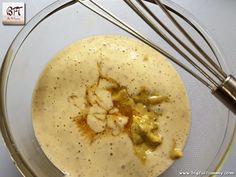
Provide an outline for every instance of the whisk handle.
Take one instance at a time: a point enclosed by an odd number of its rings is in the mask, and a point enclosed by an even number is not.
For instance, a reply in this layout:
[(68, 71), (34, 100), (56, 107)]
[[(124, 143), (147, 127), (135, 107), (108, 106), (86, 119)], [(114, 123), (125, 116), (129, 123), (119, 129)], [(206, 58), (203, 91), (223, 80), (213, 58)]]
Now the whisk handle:
[(226, 106), (236, 115), (236, 79), (231, 75), (229, 75), (221, 85), (212, 91), (212, 94), (216, 97)]

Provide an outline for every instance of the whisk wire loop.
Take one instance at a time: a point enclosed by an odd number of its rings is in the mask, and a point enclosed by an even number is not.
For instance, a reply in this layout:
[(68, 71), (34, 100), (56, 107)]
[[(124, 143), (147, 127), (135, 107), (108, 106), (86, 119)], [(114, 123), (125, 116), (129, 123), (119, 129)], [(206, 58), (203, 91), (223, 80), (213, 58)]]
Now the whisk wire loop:
[[(160, 25), (161, 25), (164, 30), (174, 39), (187, 51), (194, 57), (207, 69), (209, 69), (210, 72), (222, 82), (224, 81), (226, 76), (227, 76), (222, 70), (204, 51), (192, 38), (179, 24), (171, 14), (162, 3), (158, 0), (154, 0), (155, 3), (160, 6), (160, 7), (170, 19), (182, 33), (200, 53), (207, 59), (212, 66), (209, 65), (198, 55), (189, 47), (177, 36), (155, 15), (143, 2), (142, 0), (136, 0), (145, 11)], [(216, 70), (216, 71), (214, 70), (215, 68)]]
[[(222, 76), (221, 77), (219, 76), (221, 79), (219, 80), (224, 81), (226, 79), (227, 75), (209, 56), (193, 39), (186, 31), (177, 21), (174, 17), (168, 10), (163, 3), (159, 0), (153, 0), (163, 11), (176, 26), (180, 31), (191, 43), (205, 58)], [(204, 62), (204, 60), (200, 59), (203, 60), (200, 62)], [(215, 57), (217, 58), (216, 54)]]

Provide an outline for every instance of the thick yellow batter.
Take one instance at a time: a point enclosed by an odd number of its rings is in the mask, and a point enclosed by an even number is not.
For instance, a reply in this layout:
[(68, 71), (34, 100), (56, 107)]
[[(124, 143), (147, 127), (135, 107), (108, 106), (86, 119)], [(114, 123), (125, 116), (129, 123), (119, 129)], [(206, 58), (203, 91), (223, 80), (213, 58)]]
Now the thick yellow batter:
[[(41, 75), (36, 87), (33, 97), (32, 111), (34, 128), (38, 140), (42, 148), (50, 160), (60, 169), (73, 177), (156, 177), (165, 170), (173, 163), (173, 159), (180, 156), (189, 132), (190, 120), (190, 114), (188, 100), (184, 86), (179, 76), (169, 62), (159, 53), (142, 43), (125, 37), (113, 36), (98, 36), (79, 41), (62, 50), (46, 67)], [(125, 112), (123, 108), (126, 104), (131, 105), (130, 112)], [(145, 100), (140, 101), (138, 97), (145, 91)], [(133, 132), (129, 129), (139, 126), (138, 132)], [(135, 110), (140, 109), (140, 105), (145, 108), (144, 113)], [(147, 112), (154, 122), (150, 124), (150, 119), (145, 115)], [(165, 96), (158, 102), (159, 96)], [(143, 152), (138, 148), (145, 147)], [(118, 94), (123, 94), (122, 100)]]

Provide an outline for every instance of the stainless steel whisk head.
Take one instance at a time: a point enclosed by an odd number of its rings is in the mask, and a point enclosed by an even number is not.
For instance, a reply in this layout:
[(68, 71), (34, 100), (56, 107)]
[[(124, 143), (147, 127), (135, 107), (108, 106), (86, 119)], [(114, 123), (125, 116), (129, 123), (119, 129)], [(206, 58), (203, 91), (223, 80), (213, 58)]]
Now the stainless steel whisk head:
[[(213, 95), (215, 96), (223, 103), (234, 113), (236, 114), (236, 79), (231, 75), (227, 75), (222, 69), (204, 50), (191, 36), (184, 28), (176, 19), (171, 13), (167, 6), (160, 1), (162, 0), (147, 0), (158, 5), (168, 18), (175, 26), (178, 31), (188, 40), (192, 47), (191, 47), (185, 42), (168, 27), (165, 23), (161, 21), (158, 17), (146, 4), (143, 0), (123, 0), (151, 29), (165, 41), (180, 55), (195, 68), (198, 74), (182, 62), (172, 55), (163, 49), (140, 33), (135, 29), (113, 14), (107, 9), (98, 3), (93, 0), (79, 0), (79, 3), (83, 4), (86, 7), (120, 28), (124, 30), (161, 53), (193, 76), (206, 86), (211, 90)], [(198, 32), (208, 45), (211, 49), (215, 57), (217, 60), (217, 56), (211, 46), (201, 33), (199, 30)]]

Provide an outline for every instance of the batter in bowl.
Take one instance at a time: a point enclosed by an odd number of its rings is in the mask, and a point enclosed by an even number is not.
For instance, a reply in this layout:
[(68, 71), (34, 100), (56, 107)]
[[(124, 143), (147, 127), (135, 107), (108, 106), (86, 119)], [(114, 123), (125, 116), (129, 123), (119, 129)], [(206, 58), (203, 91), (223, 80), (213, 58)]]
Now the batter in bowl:
[(39, 79), (33, 96), (32, 107), (33, 124), (36, 136), (43, 150), (50, 160), (60, 169), (73, 177), (109, 177), (156, 177), (164, 171), (177, 159), (183, 156), (182, 150), (184, 146), (189, 132), (190, 122), (190, 112), (187, 94), (182, 81), (173, 67), (162, 55), (141, 42), (121, 36), (96, 36), (76, 42), (63, 50), (46, 66)]

